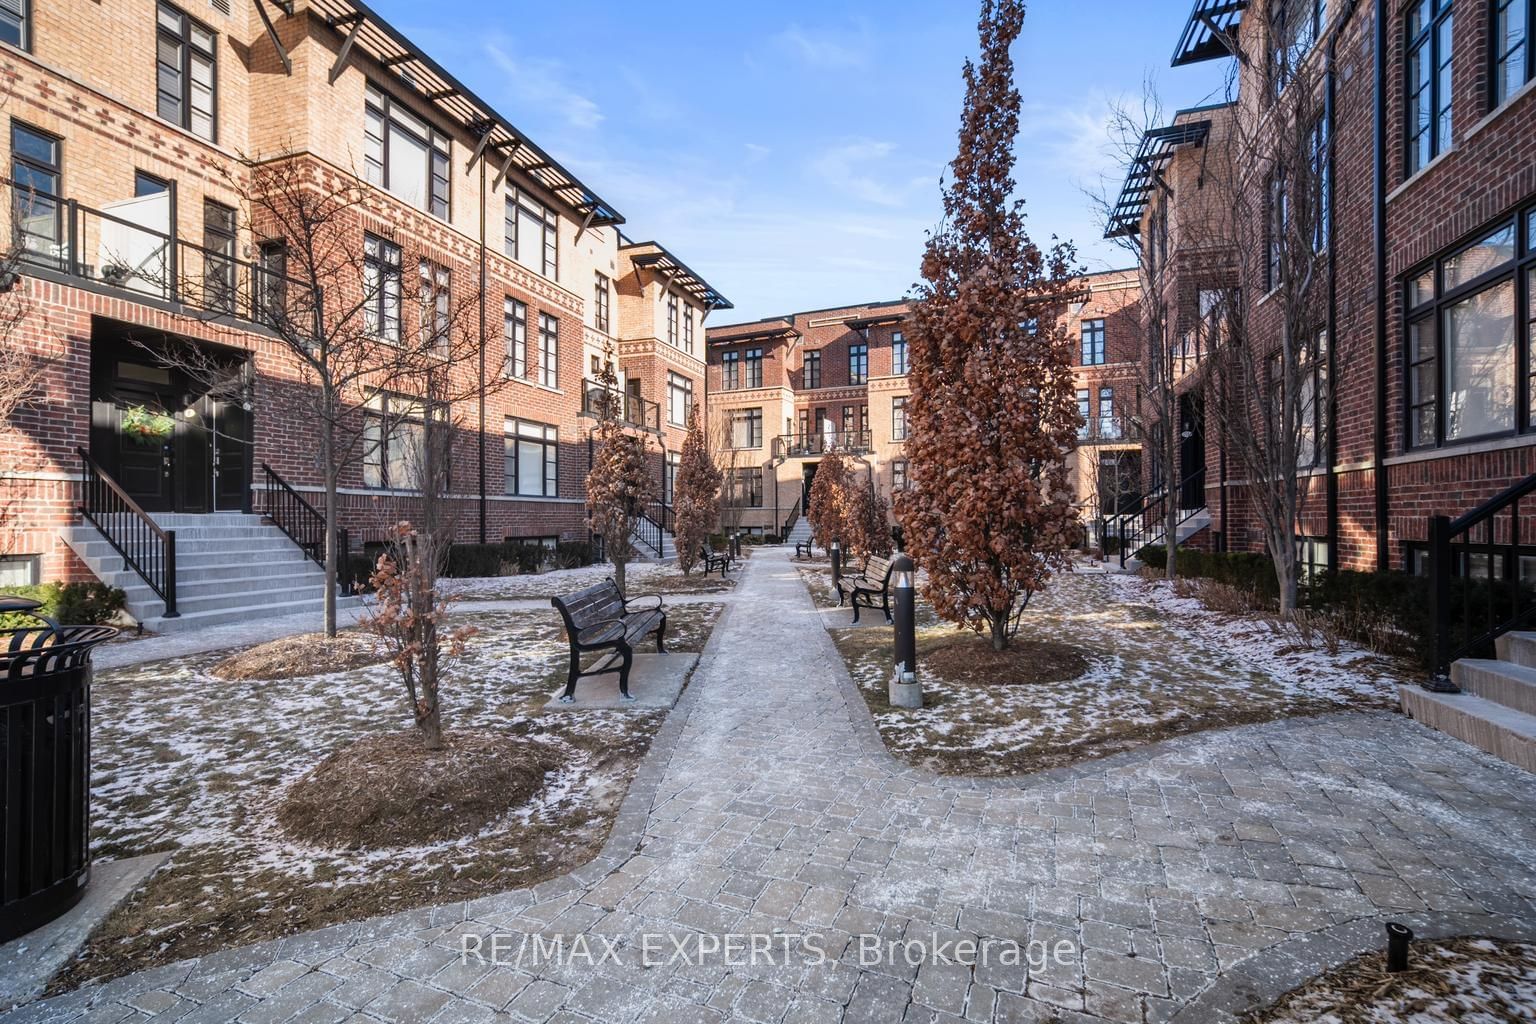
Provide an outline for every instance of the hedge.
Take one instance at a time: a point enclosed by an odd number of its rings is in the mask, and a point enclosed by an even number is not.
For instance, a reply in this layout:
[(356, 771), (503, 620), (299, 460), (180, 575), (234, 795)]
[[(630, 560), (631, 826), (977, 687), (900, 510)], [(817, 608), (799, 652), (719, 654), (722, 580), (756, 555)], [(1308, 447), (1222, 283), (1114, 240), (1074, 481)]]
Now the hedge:
[[(94, 581), (81, 583), (52, 583), (4, 588), (3, 595), (27, 598), (41, 602), (39, 612), (64, 625), (96, 625), (109, 623), (125, 608), (126, 596), (123, 590)], [(33, 628), (40, 624), (29, 615), (12, 613), (0, 615), (0, 629)]]

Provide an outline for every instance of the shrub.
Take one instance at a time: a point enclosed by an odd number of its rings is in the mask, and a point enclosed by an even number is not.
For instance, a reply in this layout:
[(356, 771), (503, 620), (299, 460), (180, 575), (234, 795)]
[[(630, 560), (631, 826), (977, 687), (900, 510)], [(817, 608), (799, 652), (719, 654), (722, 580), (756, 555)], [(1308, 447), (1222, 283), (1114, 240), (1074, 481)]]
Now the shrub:
[[(95, 625), (108, 623), (125, 607), (126, 596), (123, 590), (96, 581), (79, 583), (51, 583), (4, 588), (5, 596), (23, 597), (41, 602), (39, 612), (65, 625)], [(0, 614), (0, 629), (32, 628), (40, 624), (28, 614)]]
[(571, 569), (583, 567), (593, 564), (596, 560), (594, 547), (591, 543), (584, 541), (567, 541), (556, 544), (554, 561), (558, 569)]

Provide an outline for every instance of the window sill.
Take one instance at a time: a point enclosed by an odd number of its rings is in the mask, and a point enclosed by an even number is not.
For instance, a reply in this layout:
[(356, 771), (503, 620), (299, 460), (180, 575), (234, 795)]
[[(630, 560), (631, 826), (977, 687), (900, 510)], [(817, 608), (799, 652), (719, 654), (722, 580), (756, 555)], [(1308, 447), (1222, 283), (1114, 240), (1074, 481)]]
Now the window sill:
[(1453, 143), (1435, 157), (1431, 161), (1389, 192), (1384, 201), (1389, 204), (1408, 190), (1432, 171), (1445, 160), (1458, 151), (1458, 145)]
[(1536, 434), (1508, 435), (1481, 440), (1453, 443), (1435, 448), (1416, 449), (1399, 455), (1388, 457), (1383, 464), (1389, 466), (1401, 465), (1536, 446)]
[(1501, 104), (1486, 115), (1469, 129), (1463, 137), (1463, 142), (1469, 141), (1498, 120), (1523, 98), (1536, 92), (1536, 77), (1533, 77)]

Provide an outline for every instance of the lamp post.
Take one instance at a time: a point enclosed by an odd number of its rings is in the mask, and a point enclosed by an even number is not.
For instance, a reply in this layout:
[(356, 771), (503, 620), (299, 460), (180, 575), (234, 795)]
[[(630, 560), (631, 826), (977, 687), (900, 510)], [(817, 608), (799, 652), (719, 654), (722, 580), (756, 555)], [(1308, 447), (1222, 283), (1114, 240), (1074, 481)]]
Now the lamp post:
[(889, 686), (889, 699), (892, 706), (907, 708), (920, 708), (922, 704), (921, 686), (917, 676), (917, 656), (915, 638), (915, 609), (914, 564), (909, 556), (900, 552), (891, 561), (891, 583), (893, 598), (894, 642), (894, 670)]
[(840, 543), (834, 539), (829, 550), (831, 563), (832, 579), (835, 590), (839, 586), (842, 573), (842, 561)]

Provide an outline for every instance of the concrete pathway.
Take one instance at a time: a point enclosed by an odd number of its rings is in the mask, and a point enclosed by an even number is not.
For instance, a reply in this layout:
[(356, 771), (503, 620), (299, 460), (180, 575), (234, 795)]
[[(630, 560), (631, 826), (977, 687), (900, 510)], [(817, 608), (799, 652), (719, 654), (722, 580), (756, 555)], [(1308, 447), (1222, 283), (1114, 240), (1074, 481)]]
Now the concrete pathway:
[(1338, 715), (1196, 736), (1011, 783), (939, 778), (899, 764), (887, 755), (784, 549), (756, 553), (687, 690), (636, 778), (603, 854), (573, 874), (524, 891), (327, 929), (147, 972), (25, 1007), (0, 1020), (359, 1021), (757, 1022), (1182, 1021), (1217, 1024), (1355, 952), (1383, 944), (1382, 922), (1402, 919), (1422, 935), (1470, 933), (1536, 938), (1536, 779), (1394, 715)]

